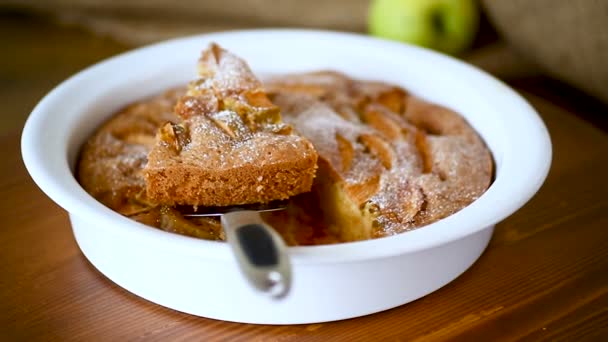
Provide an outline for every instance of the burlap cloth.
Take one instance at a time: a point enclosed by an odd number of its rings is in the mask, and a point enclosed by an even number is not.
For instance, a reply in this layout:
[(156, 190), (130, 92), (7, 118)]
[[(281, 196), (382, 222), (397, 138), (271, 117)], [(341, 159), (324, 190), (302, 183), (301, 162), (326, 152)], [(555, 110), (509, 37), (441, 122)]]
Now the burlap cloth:
[[(124, 0), (0, 0), (0, 7), (5, 6), (24, 8), (51, 14), (62, 22), (84, 26), (98, 33), (111, 36), (118, 40), (135, 46), (178, 36), (213, 31), (262, 27), (306, 27), (361, 32), (365, 32), (368, 0)], [(492, 23), (518, 54), (551, 76), (566, 82), (608, 103), (608, 0), (480, 0), (483, 8)]]
[(272, 27), (297, 27), (320, 28), (349, 31), (365, 31), (366, 15), (368, 0), (45, 0), (0, 0), (0, 4), (16, 6), (51, 13), (65, 23), (82, 25), (98, 33), (109, 35), (120, 41), (135, 45), (139, 45), (174, 37), (204, 32), (249, 28)]
[(571, 84), (608, 103), (608, 0), (482, 0), (484, 8), (495, 27), (513, 47), (530, 61), (534, 62), (547, 73), (554, 77)]

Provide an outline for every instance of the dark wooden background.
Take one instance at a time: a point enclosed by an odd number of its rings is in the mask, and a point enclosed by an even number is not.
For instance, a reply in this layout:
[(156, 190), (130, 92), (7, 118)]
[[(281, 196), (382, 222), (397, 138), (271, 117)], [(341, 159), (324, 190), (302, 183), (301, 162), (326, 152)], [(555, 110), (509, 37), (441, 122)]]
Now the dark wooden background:
[(27, 115), (39, 99), (55, 85), (73, 73), (97, 61), (127, 49), (124, 45), (72, 28), (59, 27), (40, 18), (0, 13), (0, 102), (3, 108), (0, 117), (0, 143), (2, 154), (0, 173), (0, 212), (4, 220), (0, 232), (0, 340), (262, 340), (278, 341), (343, 339), (348, 340), (439, 340), (456, 338), (469, 341), (503, 340), (600, 340), (608, 338), (608, 107), (558, 82), (522, 70), (510, 63), (510, 53), (497, 45), (482, 43), (469, 59), (491, 70), (524, 95), (538, 111), (549, 128), (554, 148), (554, 161), (547, 181), (538, 194), (522, 209), (499, 225), (487, 250), (473, 267), (447, 286), (419, 300), (397, 308), (365, 317), (330, 323), (289, 326), (245, 325), (195, 317), (158, 306), (137, 297), (115, 285), (94, 269), (80, 252), (73, 238), (66, 213), (52, 202), (33, 184), (22, 163), (19, 150), (20, 133)]

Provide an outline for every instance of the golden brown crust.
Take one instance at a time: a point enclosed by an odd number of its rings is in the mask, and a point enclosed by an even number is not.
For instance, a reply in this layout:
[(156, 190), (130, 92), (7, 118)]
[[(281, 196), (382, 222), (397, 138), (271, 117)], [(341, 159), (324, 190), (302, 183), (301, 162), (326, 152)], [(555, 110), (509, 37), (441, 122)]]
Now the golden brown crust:
[(265, 132), (254, 134), (246, 140), (237, 143), (210, 120), (200, 116), (191, 119), (189, 123), (190, 130), (205, 132), (205, 135), (191, 134), (191, 141), (179, 154), (168, 144), (157, 144), (150, 153), (145, 172), (148, 194), (154, 201), (169, 205), (182, 204), (208, 206), (223, 206), (237, 204), (267, 202), (274, 200), (285, 199), (302, 192), (310, 191), (316, 168), (316, 152), (308, 141), (294, 135), (281, 135)]
[(274, 101), (282, 108), (285, 120), (312, 141), (319, 154), (319, 171), (313, 187), (317, 194), (324, 220), (328, 223), (328, 228), (343, 240), (350, 241), (395, 234), (436, 221), (461, 209), (480, 196), (491, 182), (493, 164), (489, 151), (476, 133), (461, 116), (446, 108), (432, 104), (410, 95), (403, 89), (379, 82), (354, 81), (337, 72), (317, 72), (307, 74), (289, 75), (271, 80), (266, 86), (274, 95)]
[[(99, 128), (85, 144), (82, 148), (78, 165), (77, 178), (84, 189), (107, 206), (124, 214), (129, 214), (140, 209), (144, 203), (148, 203), (145, 192), (145, 182), (141, 171), (146, 164), (148, 154), (154, 144), (156, 132), (161, 125), (166, 122), (176, 122), (180, 119), (172, 112), (176, 102), (184, 93), (185, 89), (179, 88), (170, 90), (161, 95), (131, 104), (118, 112)], [(139, 198), (142, 205), (133, 202), (133, 198)]]
[(159, 132), (156, 143), (148, 156), (148, 162), (144, 170), (147, 194), (152, 201), (166, 205), (222, 206), (266, 202), (285, 199), (303, 192), (310, 191), (316, 168), (317, 154), (309, 141), (291, 131), (291, 127), (281, 122), (279, 110), (267, 97), (261, 85), (244, 61), (215, 45), (211, 45), (203, 54), (199, 64), (201, 79), (190, 84), (187, 94), (179, 100), (176, 106), (176, 112), (183, 120), (179, 124), (165, 126)]
[(185, 92), (186, 88), (176, 88), (151, 98), (141, 100), (122, 109), (100, 127), (84, 145), (81, 151), (76, 177), (85, 190), (108, 207), (139, 222), (171, 232), (207, 239), (224, 239), (223, 231), (218, 220), (207, 218), (186, 219), (174, 209), (151, 202), (147, 197), (145, 180), (143, 176), (143, 169), (147, 162), (147, 156), (155, 142), (155, 134), (164, 123), (171, 122), (175, 123), (181, 120), (172, 112), (176, 102)]
[[(315, 145), (290, 133), (290, 126), (277, 123), (278, 109), (251, 79), (247, 83), (253, 91), (242, 97), (235, 93), (212, 88), (209, 92), (198, 90), (184, 97), (185, 89), (172, 90), (153, 98), (143, 100), (123, 109), (100, 128), (82, 148), (77, 177), (86, 190), (112, 209), (141, 222), (169, 231), (207, 239), (224, 239), (219, 220), (207, 218), (186, 218), (177, 210), (166, 205), (159, 205), (148, 197), (144, 168), (152, 171), (159, 162), (158, 179), (190, 179), (181, 192), (174, 190), (163, 181), (154, 184), (156, 178), (148, 179), (152, 187), (174, 199), (171, 204), (191, 201), (183, 196), (215, 198), (213, 204), (248, 200), (254, 187), (270, 199), (287, 193), (298, 186), (310, 188), (313, 177), (309, 174), (310, 184), (292, 182), (299, 175), (319, 166), (311, 191), (291, 198), (287, 210), (263, 215), (290, 245), (313, 245), (359, 240), (394, 234), (426, 225), (460, 210), (481, 195), (491, 182), (493, 164), (490, 153), (480, 138), (464, 119), (452, 111), (412, 96), (400, 88), (376, 82), (355, 81), (339, 73), (321, 72), (276, 79), (266, 85), (284, 114), (284, 118)], [(223, 111), (224, 101), (217, 101), (217, 107), (185, 104), (199, 94), (218, 99), (227, 98), (231, 110)], [(294, 160), (291, 155), (303, 150), (319, 153), (318, 161), (311, 156)], [(231, 187), (214, 187), (213, 179), (231, 183)], [(266, 162), (258, 168), (249, 161), (258, 157)], [(247, 116), (253, 107), (263, 117)], [(184, 160), (193, 160), (193, 166), (188, 165)], [(200, 169), (201, 162), (207, 165), (207, 169)], [(220, 151), (230, 151), (228, 158)], [(178, 115), (172, 112), (174, 105)]]

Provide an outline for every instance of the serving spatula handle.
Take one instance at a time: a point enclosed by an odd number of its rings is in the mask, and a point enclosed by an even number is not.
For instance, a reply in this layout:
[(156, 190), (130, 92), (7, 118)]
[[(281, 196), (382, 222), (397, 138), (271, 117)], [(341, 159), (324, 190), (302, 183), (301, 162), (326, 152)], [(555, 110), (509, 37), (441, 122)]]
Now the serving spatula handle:
[(257, 211), (234, 211), (222, 215), (221, 222), (226, 235), (227, 241), (231, 247), (241, 270), (251, 285), (255, 288), (270, 295), (274, 298), (282, 298), (289, 292), (291, 285), (291, 266), (285, 244), (279, 234), (264, 222)]

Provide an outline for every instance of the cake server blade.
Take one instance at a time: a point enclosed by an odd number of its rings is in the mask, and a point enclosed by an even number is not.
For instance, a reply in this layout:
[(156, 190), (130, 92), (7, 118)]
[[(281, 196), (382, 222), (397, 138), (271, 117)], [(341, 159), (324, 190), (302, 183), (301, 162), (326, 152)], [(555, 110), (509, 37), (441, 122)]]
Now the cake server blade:
[(201, 207), (194, 209), (191, 207), (181, 207), (177, 209), (186, 217), (204, 217), (221, 216), (226, 213), (238, 211), (246, 211), (267, 212), (283, 210), (287, 208), (287, 201), (274, 201), (263, 204), (253, 204), (230, 206), (205, 207)]

